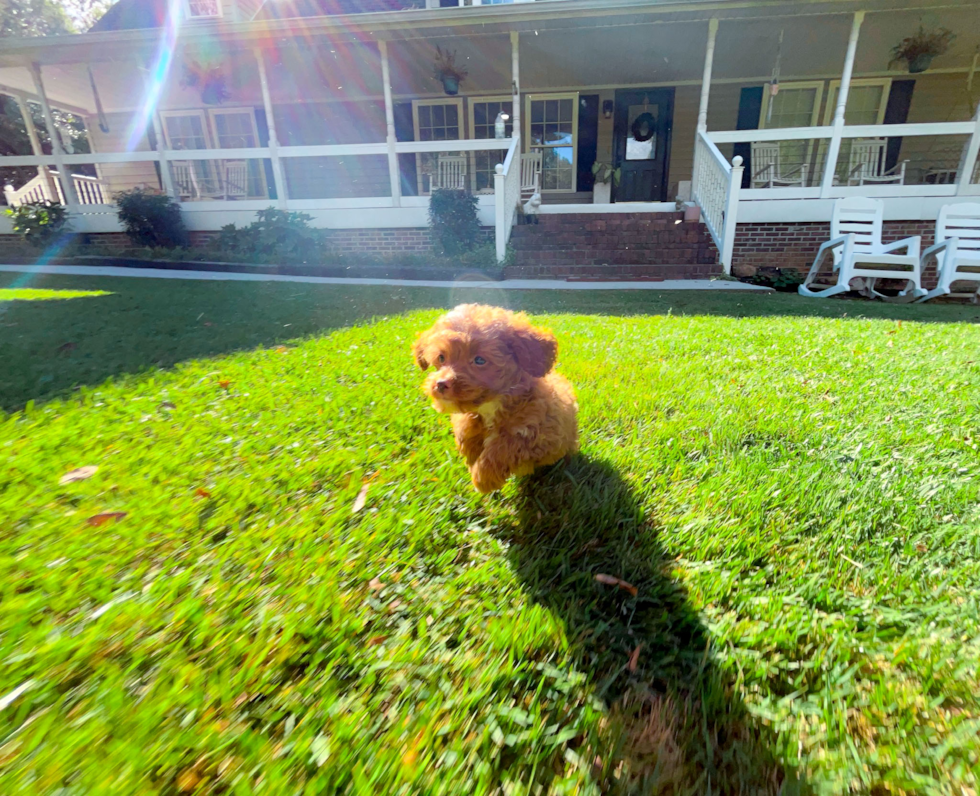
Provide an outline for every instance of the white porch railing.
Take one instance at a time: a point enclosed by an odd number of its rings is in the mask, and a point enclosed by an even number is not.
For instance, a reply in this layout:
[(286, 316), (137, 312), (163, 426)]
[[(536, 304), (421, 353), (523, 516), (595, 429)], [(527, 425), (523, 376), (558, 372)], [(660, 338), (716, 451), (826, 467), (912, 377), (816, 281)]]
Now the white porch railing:
[(517, 207), (521, 197), (521, 169), (520, 138), (517, 134), (512, 138), (504, 163), (496, 165), (495, 182), (495, 239), (497, 262), (504, 262), (506, 251), (517, 214)]
[[(18, 190), (9, 185), (4, 186), (4, 196), (9, 207), (16, 207), (24, 204), (47, 201), (58, 202), (64, 204), (63, 190), (56, 171), (51, 170), (49, 178), (41, 173)], [(102, 205), (108, 203), (109, 195), (105, 185), (96, 178), (85, 175), (72, 175), (72, 181), (80, 205)], [(53, 182), (56, 193), (52, 193), (51, 186)]]
[(696, 141), (694, 162), (695, 168), (692, 184), (692, 198), (700, 209), (702, 216), (720, 254), (720, 260), (726, 274), (731, 273), (737, 215), (738, 200), (742, 179), (742, 157), (735, 157), (731, 166), (715, 145), (703, 132), (698, 131)]

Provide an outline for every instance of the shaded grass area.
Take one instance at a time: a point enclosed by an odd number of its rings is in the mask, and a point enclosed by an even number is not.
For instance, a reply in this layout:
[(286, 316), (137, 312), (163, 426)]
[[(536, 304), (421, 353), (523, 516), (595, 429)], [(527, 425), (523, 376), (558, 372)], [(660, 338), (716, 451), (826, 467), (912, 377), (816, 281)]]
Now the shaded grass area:
[[(529, 292), (488, 294), (539, 314), (561, 339), (559, 368), (579, 390), (583, 455), (484, 499), (472, 493), (443, 419), (425, 408), (407, 346), (442, 306), (473, 297), (472, 292), (51, 278), (31, 288), (108, 291), (110, 296), (0, 304), (3, 405), (15, 410), (0, 425), (0, 792), (173, 793), (483, 793), (512, 792), (789, 793), (949, 793), (977, 787), (980, 515), (977, 506), (978, 337), (975, 307), (901, 307), (739, 294)], [(84, 464), (100, 468), (87, 480), (60, 485), (61, 475)], [(637, 594), (596, 581), (597, 573), (622, 578)]]

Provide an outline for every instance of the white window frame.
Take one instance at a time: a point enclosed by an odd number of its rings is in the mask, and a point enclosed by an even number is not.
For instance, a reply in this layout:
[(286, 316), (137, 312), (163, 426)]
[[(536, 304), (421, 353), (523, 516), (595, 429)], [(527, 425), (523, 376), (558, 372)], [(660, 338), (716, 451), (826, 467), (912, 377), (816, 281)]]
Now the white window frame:
[[(416, 142), (421, 141), (420, 134), (418, 108), (424, 106), (453, 105), (457, 107), (460, 132), (460, 140), (465, 140), (467, 136), (463, 100), (462, 96), (448, 97), (413, 100), (412, 105), (414, 138)], [(417, 189), (419, 196), (426, 196), (432, 193), (423, 191), (422, 153), (416, 153), (416, 167)], [(446, 148), (446, 152), (458, 151)]]
[[(467, 97), (467, 107), (468, 139), (473, 140), (496, 140), (494, 139), (475, 139), (475, 120), (474, 105), (478, 103), (500, 102), (511, 106), (510, 115), (513, 116), (513, 95), (489, 95), (483, 96)], [(475, 164), (476, 152), (472, 152), (470, 159), (470, 166), (471, 174), (470, 178), (471, 192), (477, 193)], [(501, 150), (501, 158), (507, 154)]]
[[(208, 119), (211, 127), (214, 149), (221, 151), (219, 135), (216, 121), (216, 117), (223, 115), (247, 114), (251, 122), (252, 134), (256, 149), (260, 146), (260, 141), (254, 107), (248, 106), (234, 107), (211, 108), (207, 110)], [(249, 198), (258, 198), (262, 199), (268, 197), (268, 187), (266, 180), (264, 162), (258, 170), (261, 193), (256, 196), (249, 196)]]
[(191, 108), (190, 109), (161, 111), (160, 114), (161, 120), (161, 124), (168, 150), (179, 151), (174, 149), (166, 122), (170, 118), (177, 118), (191, 116), (196, 116), (200, 119), (205, 141), (205, 148), (210, 149), (215, 149), (205, 109)]
[(184, 0), (184, 8), (185, 18), (191, 20), (195, 20), (218, 19), (223, 17), (224, 5), (224, 0), (215, 0), (217, 7), (217, 13), (213, 14), (193, 14), (191, 11), (191, 0)]
[[(573, 151), (572, 170), (572, 189), (541, 189), (541, 193), (562, 193), (577, 192), (577, 183), (578, 131), (580, 92), (562, 92), (560, 93), (546, 93), (528, 94), (525, 98), (525, 108), (523, 124), (523, 136), (526, 143), (522, 147), (526, 152), (530, 152), (532, 148), (530, 134), (532, 101), (555, 100), (571, 99), (573, 108), (572, 125), (572, 139), (571, 146)], [(569, 146), (565, 144), (553, 146), (549, 145), (535, 148), (556, 148)]]
[[(850, 88), (866, 86), (882, 86), (882, 100), (878, 109), (876, 125), (883, 124), (892, 82), (892, 78), (859, 78), (850, 81)], [(833, 123), (837, 96), (841, 83), (839, 79), (830, 81), (827, 92), (827, 101), (824, 116), (824, 124), (829, 125)]]
[[(825, 85), (825, 81), (795, 81), (779, 84), (781, 90), (799, 90), (816, 89), (813, 107), (809, 126), (817, 126), (819, 118)], [(758, 128), (767, 130), (766, 123), (771, 96), (771, 83), (765, 83)]]

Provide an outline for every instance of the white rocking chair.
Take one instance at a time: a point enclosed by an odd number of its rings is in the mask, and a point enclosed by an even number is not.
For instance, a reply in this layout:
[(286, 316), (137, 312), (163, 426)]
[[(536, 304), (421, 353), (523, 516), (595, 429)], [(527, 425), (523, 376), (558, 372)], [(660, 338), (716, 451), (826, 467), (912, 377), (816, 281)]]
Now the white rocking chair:
[(181, 199), (196, 199), (200, 194), (198, 183), (193, 161), (175, 161), (170, 162), (175, 191)]
[(431, 176), (430, 191), (442, 189), (457, 190), (465, 190), (467, 186), (466, 180), (467, 176), (467, 155), (440, 155), (437, 160), (436, 172)]
[[(857, 278), (864, 280), (862, 292), (870, 297), (890, 298), (875, 291), (875, 283), (878, 278), (907, 280), (907, 288), (900, 293), (898, 299), (908, 301), (925, 295), (921, 285), (920, 253), (921, 241), (919, 237), (910, 237), (888, 244), (882, 244), (883, 206), (882, 201), (859, 197), (848, 197), (835, 201), (831, 223), (831, 239), (820, 246), (810, 271), (797, 291), (803, 296), (824, 298), (849, 291), (851, 280)], [(828, 285), (816, 285), (815, 281), (825, 254), (829, 249), (833, 254), (833, 271), (837, 273), (836, 283)], [(892, 266), (892, 268), (869, 268), (865, 265)], [(901, 265), (908, 270), (898, 270)], [(904, 248), (905, 253), (896, 253)]]
[(247, 161), (243, 160), (232, 160), (224, 162), (225, 172), (225, 196), (228, 198), (244, 198), (248, 196), (248, 170)]
[(852, 186), (862, 186), (868, 184), (904, 184), (907, 161), (902, 161), (890, 170), (884, 170), (886, 139), (882, 138), (874, 139), (854, 139), (851, 144), (848, 168), (848, 176), (847, 185)]
[(922, 252), (921, 265), (923, 269), (931, 256), (937, 256), (939, 268), (939, 281), (937, 286), (918, 300), (922, 302), (951, 293), (952, 282), (967, 280), (980, 283), (980, 272), (959, 270), (964, 267), (980, 268), (980, 203), (964, 203), (943, 206), (937, 220), (935, 239), (937, 243)]
[(521, 155), (521, 195), (522, 199), (526, 199), (536, 194), (540, 193), (540, 179), (542, 168), (542, 152), (538, 150)]
[(806, 187), (808, 178), (809, 164), (804, 163), (783, 173), (780, 162), (781, 156), (779, 142), (752, 142), (751, 147), (751, 160), (753, 172), (751, 183), (751, 188), (796, 187)]

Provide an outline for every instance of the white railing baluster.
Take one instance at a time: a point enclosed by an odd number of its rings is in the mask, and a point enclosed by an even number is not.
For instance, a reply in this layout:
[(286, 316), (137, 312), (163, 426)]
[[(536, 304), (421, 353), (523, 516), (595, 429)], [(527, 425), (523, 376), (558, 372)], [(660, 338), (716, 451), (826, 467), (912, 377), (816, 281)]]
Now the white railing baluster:
[(496, 166), (495, 173), (495, 239), (497, 262), (504, 262), (506, 251), (517, 214), (517, 206), (520, 199), (521, 182), (520, 143), (519, 135), (515, 134), (510, 143), (506, 158), (503, 163)]
[(695, 171), (692, 189), (692, 199), (700, 209), (702, 217), (720, 254), (720, 260), (726, 274), (731, 273), (739, 194), (743, 171), (741, 157), (735, 157), (733, 166), (729, 164), (721, 153), (704, 132), (698, 132), (696, 138)]

